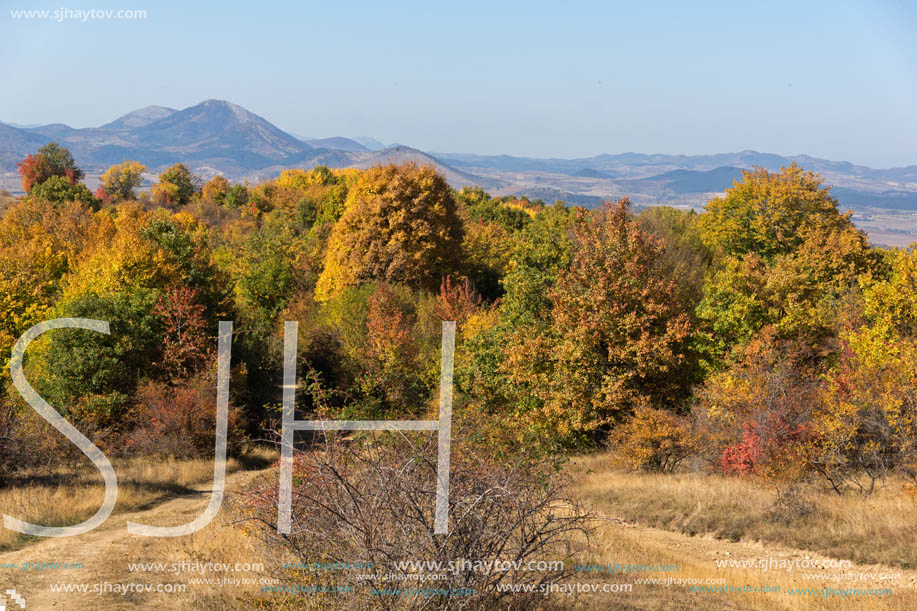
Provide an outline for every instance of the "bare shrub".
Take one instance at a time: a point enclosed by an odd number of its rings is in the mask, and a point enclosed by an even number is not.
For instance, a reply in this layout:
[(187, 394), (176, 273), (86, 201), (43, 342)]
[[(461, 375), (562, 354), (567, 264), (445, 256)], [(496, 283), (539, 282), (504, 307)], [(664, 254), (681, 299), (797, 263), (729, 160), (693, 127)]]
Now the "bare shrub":
[[(61, 434), (23, 401), (18, 401), (8, 398), (0, 398), (0, 488), (15, 480), (20, 472), (28, 470), (45, 472), (61, 462), (80, 460), (83, 455), (78, 447)], [(110, 436), (94, 423), (71, 417), (70, 422), (79, 430), (105, 451), (109, 444)]]
[(768, 513), (769, 517), (772, 521), (789, 525), (798, 520), (814, 515), (817, 509), (815, 504), (808, 495), (804, 487), (798, 483), (792, 483), (778, 489), (776, 498)]
[[(469, 435), (453, 435), (448, 535), (434, 535), (436, 437), (425, 433), (386, 433), (361, 442), (330, 435), (310, 451), (294, 455), (292, 534), (283, 536), (276, 531), (277, 481), (274, 477), (234, 498), (235, 506), (278, 567), (283, 563), (372, 563), (373, 569), (334, 571), (334, 585), (352, 587), (354, 593), (307, 596), (319, 608), (479, 609), (504, 608), (529, 608), (544, 595), (537, 592), (539, 585), (562, 581), (572, 574), (571, 562), (538, 570), (526, 571), (526, 561), (565, 561), (571, 556), (575, 532), (588, 534), (589, 518), (576, 501), (566, 497), (558, 466), (550, 460), (520, 454), (515, 462), (495, 462), (485, 446), (476, 445)], [(423, 571), (399, 564), (406, 561), (449, 563), (463, 559), (471, 562), (496, 560), (521, 561), (521, 567), (489, 572), (470, 566), (452, 565), (451, 570)], [(319, 585), (322, 572), (278, 569), (274, 576), (287, 586)], [(537, 591), (531, 595), (497, 592), (497, 584), (530, 584)], [(373, 589), (417, 588), (413, 595), (373, 595)], [(384, 581), (360, 579), (367, 574), (396, 576)], [(449, 595), (443, 591), (471, 590), (475, 595)]]

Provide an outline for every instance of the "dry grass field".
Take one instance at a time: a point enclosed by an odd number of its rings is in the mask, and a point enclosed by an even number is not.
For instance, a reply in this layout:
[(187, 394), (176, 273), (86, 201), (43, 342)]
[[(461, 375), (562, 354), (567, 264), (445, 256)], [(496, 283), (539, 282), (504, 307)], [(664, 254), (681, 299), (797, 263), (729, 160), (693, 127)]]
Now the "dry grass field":
[(572, 466), (578, 477), (577, 490), (582, 498), (591, 502), (597, 510), (632, 522), (691, 535), (709, 535), (730, 540), (751, 539), (810, 551), (859, 563), (876, 563), (917, 570), (917, 499), (903, 482), (892, 481), (871, 496), (837, 495), (814, 484), (802, 491), (798, 503), (804, 503), (810, 512), (806, 515), (795, 515), (790, 508), (776, 506), (778, 490), (755, 480), (689, 473), (671, 475), (621, 472), (615, 469), (608, 455), (578, 457)]
[[(870, 497), (840, 496), (815, 489), (804, 493), (804, 501), (814, 507), (814, 512), (796, 519), (774, 506), (779, 493), (754, 481), (691, 473), (668, 475), (624, 472), (617, 469), (607, 454), (577, 457), (570, 466), (576, 480), (576, 492), (601, 518), (594, 537), (583, 551), (582, 561), (591, 564), (678, 565), (677, 573), (635, 573), (633, 577), (672, 577), (682, 579), (723, 579), (729, 587), (759, 587), (759, 592), (711, 593), (690, 592), (686, 586), (634, 584), (633, 592), (586, 599), (593, 609), (917, 609), (917, 557), (917, 515), (914, 498), (899, 484), (891, 484)], [(763, 570), (759, 567), (717, 568), (716, 560), (757, 561), (775, 558), (776, 562), (852, 560), (850, 568), (820, 570), (799, 568)], [(789, 595), (789, 590), (798, 588), (819, 589), (891, 588), (891, 596)], [(877, 574), (885, 572), (901, 574), (901, 580), (848, 580), (851, 574)], [(839, 581), (803, 579), (802, 574), (840, 574)], [(605, 581), (628, 580), (626, 576), (618, 575)], [(762, 586), (780, 591), (760, 593)]]
[[(101, 474), (91, 466), (82, 466), (69, 469), (59, 469), (52, 472), (20, 473), (9, 486), (0, 489), (0, 514), (7, 514), (24, 521), (50, 526), (71, 525), (83, 521), (96, 513), (104, 498), (104, 484)], [(118, 498), (114, 514), (143, 510), (166, 499), (191, 493), (191, 486), (212, 481), (214, 462), (206, 459), (188, 460), (131, 458), (112, 461), (118, 480)], [(270, 455), (262, 450), (256, 450), (241, 459), (227, 459), (227, 473), (232, 473), (246, 467), (266, 464)], [(35, 537), (28, 537), (7, 529), (0, 529), (0, 551), (12, 550), (25, 544)]]
[[(603, 453), (577, 457), (568, 465), (574, 480), (574, 492), (597, 515), (591, 539), (576, 541), (571, 562), (578, 564), (677, 565), (677, 571), (620, 573), (576, 572), (571, 584), (632, 584), (631, 592), (547, 595), (539, 609), (700, 609), (807, 609), (904, 610), (917, 608), (917, 574), (913, 544), (917, 523), (914, 500), (900, 484), (890, 484), (869, 498), (841, 497), (813, 488), (803, 495), (815, 512), (795, 519), (774, 511), (778, 492), (753, 481), (695, 474), (655, 475), (620, 471)], [(336, 607), (347, 608), (347, 597), (287, 596), (262, 592), (258, 583), (276, 570), (277, 555), (265, 554), (233, 506), (233, 494), (259, 478), (274, 478), (271, 453), (263, 452), (244, 462), (231, 462), (227, 489), (230, 496), (216, 520), (193, 536), (161, 539), (128, 536), (123, 524), (128, 520), (161, 525), (188, 522), (208, 503), (212, 463), (207, 461), (165, 462), (119, 461), (116, 466), (122, 488), (116, 512), (103, 526), (81, 537), (50, 540), (6, 540), (0, 562), (16, 562), (28, 558), (84, 563), (84, 569), (63, 574), (13, 572), (11, 585), (26, 590), (39, 609), (66, 602), (67, 608), (102, 610), (148, 608), (237, 609), (312, 609), (334, 602)], [(29, 486), (0, 492), (0, 510), (43, 523), (72, 523), (94, 513), (103, 490), (95, 474), (73, 473), (50, 486), (36, 482)], [(101, 596), (51, 593), (49, 585), (57, 580), (185, 584), (183, 594), (151, 593)], [(128, 562), (265, 564), (263, 571), (183, 573), (129, 572)], [(758, 567), (717, 567), (716, 560), (757, 561), (763, 559), (825, 561), (848, 558), (854, 564), (842, 569), (762, 569)], [(759, 588), (759, 592), (697, 592), (687, 585), (640, 583), (645, 578), (691, 580), (698, 584), (716, 581), (731, 588)], [(789, 594), (793, 588), (892, 589), (891, 595), (828, 596)], [(901, 579), (887, 581), (865, 578), (855, 582), (804, 579), (804, 572), (851, 574), (900, 573)], [(222, 584), (195, 581), (222, 578), (250, 581)], [(88, 482), (98, 486), (89, 493), (73, 494)], [(335, 581), (331, 573), (322, 577), (323, 584)], [(260, 465), (259, 471), (243, 470)]]

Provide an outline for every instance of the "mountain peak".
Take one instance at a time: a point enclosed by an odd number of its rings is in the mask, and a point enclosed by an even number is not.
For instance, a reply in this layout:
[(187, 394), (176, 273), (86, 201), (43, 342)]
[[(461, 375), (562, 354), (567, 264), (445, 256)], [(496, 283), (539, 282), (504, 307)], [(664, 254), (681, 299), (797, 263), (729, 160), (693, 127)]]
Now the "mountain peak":
[[(152, 146), (183, 154), (186, 159), (240, 159), (243, 167), (262, 167), (283, 161), (288, 157), (302, 154), (312, 148), (240, 106), (224, 100), (209, 99), (195, 105), (176, 111), (161, 119), (143, 126), (134, 133), (137, 141), (147, 147)], [(245, 155), (239, 156), (239, 151), (245, 151)]]
[(130, 112), (100, 127), (110, 129), (125, 129), (141, 127), (167, 117), (177, 112), (175, 109), (155, 105), (151, 105)]
[(257, 117), (257, 115), (255, 115), (243, 107), (226, 100), (212, 99), (207, 99), (196, 106), (198, 106), (209, 109), (228, 109), (238, 116)]

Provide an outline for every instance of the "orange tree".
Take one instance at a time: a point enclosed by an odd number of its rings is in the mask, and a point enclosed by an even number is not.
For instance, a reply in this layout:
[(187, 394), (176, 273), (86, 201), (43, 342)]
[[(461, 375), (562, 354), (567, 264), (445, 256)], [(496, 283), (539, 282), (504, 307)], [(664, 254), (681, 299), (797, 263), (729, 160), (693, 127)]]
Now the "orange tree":
[(508, 334), (497, 371), (507, 379), (507, 398), (516, 418), (548, 439), (572, 445), (594, 439), (639, 406), (678, 406), (684, 401), (691, 376), (688, 354), (691, 327), (688, 317), (670, 297), (675, 291), (674, 283), (663, 275), (657, 263), (664, 249), (659, 241), (639, 229), (629, 215), (629, 203), (625, 199), (590, 215), (581, 212), (573, 228), (571, 259), (545, 294), (549, 304), (540, 323), (534, 316)]

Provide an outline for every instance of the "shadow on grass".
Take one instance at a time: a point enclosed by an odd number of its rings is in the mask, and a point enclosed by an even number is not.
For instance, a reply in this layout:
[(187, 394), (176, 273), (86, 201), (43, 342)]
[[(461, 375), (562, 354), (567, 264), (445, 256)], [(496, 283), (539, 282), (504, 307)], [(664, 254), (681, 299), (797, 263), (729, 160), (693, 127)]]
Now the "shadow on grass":
[[(147, 511), (176, 498), (206, 498), (211, 495), (212, 471), (207, 476), (192, 484), (184, 484), (171, 481), (150, 481), (131, 473), (119, 478), (119, 489), (126, 492), (115, 506), (114, 515), (137, 511)], [(78, 496), (86, 493), (86, 488), (102, 488), (102, 481), (91, 481), (82, 473), (65, 471), (61, 472), (40, 472), (9, 474), (4, 480), (0, 490), (7, 489), (14, 490), (19, 487), (46, 489), (62, 489), (68, 495)], [(256, 447), (247, 452), (233, 458), (233, 464), (228, 465), (228, 474), (244, 471), (253, 471), (266, 469), (276, 462), (274, 455), (265, 449)], [(15, 551), (44, 538), (18, 534), (6, 542), (0, 541), (0, 552)], [(56, 512), (52, 511), (43, 517), (42, 524), (48, 526), (65, 526), (80, 520), (69, 514), (64, 518), (53, 516)], [(205, 486), (203, 490), (194, 489), (198, 485)]]

